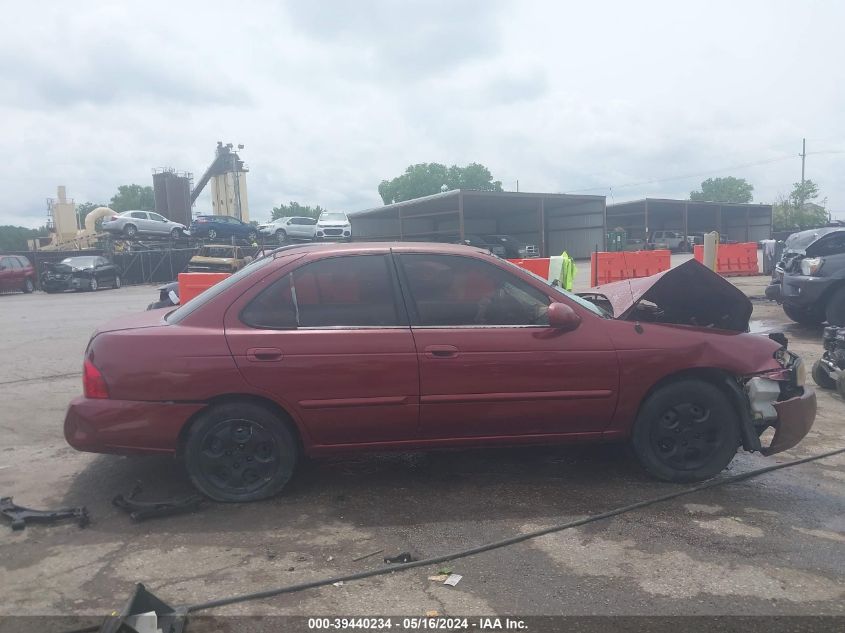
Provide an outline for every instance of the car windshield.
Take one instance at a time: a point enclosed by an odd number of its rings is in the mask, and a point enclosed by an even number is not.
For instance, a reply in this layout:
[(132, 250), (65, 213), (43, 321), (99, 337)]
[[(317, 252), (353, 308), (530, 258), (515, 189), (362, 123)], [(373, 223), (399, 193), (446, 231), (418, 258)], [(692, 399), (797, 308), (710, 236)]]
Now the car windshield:
[(320, 215), (320, 220), (331, 220), (346, 221), (347, 217), (344, 213), (340, 212), (330, 212), (328, 213), (324, 213)]
[(204, 257), (223, 258), (230, 258), (234, 257), (233, 248), (224, 246), (205, 246), (200, 251), (199, 255)]
[(86, 257), (82, 256), (80, 257), (72, 257), (63, 259), (60, 263), (66, 265), (77, 268), (82, 268), (93, 267), (95, 264), (96, 257)]
[(552, 288), (557, 293), (595, 314), (603, 318), (612, 318), (612, 316), (606, 311), (588, 300), (581, 297), (558, 286), (553, 285), (547, 280), (526, 269), (520, 267), (507, 260), (500, 260), (505, 262), (509, 265), (519, 269), (530, 274)]
[(245, 267), (223, 280), (212, 286), (175, 310), (169, 313), (165, 318), (168, 323), (176, 324), (180, 322), (189, 315), (215, 297), (243, 278), (256, 272), (260, 269), (264, 267), (275, 258), (268, 256), (255, 261), (249, 266)]

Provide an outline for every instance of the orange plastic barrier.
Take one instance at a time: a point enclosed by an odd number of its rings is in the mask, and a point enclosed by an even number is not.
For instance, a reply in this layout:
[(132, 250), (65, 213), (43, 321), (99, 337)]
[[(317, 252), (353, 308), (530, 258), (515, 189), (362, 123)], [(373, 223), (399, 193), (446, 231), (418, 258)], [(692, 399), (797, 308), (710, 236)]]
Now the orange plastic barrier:
[(180, 304), (184, 304), (215, 284), (230, 276), (230, 273), (217, 273), (189, 272), (189, 273), (178, 273), (179, 294)]
[(595, 286), (622, 280), (649, 276), (669, 269), (671, 265), (671, 251), (664, 249), (626, 252), (594, 252), (591, 256), (591, 285)]
[[(735, 244), (718, 244), (716, 263), (716, 272), (723, 276), (751, 276), (760, 274), (756, 242)], [(694, 245), (694, 258), (703, 264), (703, 245)]]
[(509, 259), (508, 261), (537, 275), (544, 279), (548, 279), (549, 275), (550, 258), (529, 258), (525, 259)]

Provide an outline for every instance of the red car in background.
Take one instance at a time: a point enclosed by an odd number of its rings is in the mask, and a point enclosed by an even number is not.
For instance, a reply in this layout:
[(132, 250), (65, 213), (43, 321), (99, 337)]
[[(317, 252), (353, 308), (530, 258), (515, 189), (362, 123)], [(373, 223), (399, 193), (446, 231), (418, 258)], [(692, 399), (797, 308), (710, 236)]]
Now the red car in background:
[(0, 255), (0, 292), (19, 290), (29, 294), (35, 290), (35, 271), (29, 260), (25, 256), (9, 255)]
[[(738, 289), (694, 261), (650, 278), (608, 285), (585, 297), (570, 294), (480, 249), (438, 243), (307, 244), (278, 249), (176, 309), (153, 310), (110, 322), (93, 334), (84, 358), (84, 395), (71, 402), (65, 421), (66, 440), (79, 451), (182, 454), (192, 481), (204, 494), (221, 501), (244, 501), (273, 496), (288, 482), (300, 455), (315, 456), (365, 450), (397, 450), (594, 441), (630, 441), (638, 460), (653, 476), (670, 481), (695, 481), (715, 476), (732, 460), (739, 446), (768, 454), (792, 447), (810, 430), (815, 414), (815, 393), (805, 386), (802, 360), (787, 350), (785, 338), (746, 333), (752, 305)], [(769, 447), (761, 446), (760, 435), (768, 426), (777, 429)]]

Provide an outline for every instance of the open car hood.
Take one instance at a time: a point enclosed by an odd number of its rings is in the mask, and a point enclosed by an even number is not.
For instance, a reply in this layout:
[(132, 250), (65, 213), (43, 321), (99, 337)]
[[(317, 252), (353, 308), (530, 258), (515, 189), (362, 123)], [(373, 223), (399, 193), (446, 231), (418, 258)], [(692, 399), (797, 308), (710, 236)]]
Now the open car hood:
[(824, 227), (822, 228), (800, 231), (791, 235), (785, 240), (784, 252), (790, 252), (811, 255), (812, 247), (821, 240), (832, 233), (842, 232), (845, 231), (845, 227)]
[(588, 293), (578, 293), (583, 297), (591, 300), (605, 298), (612, 308), (614, 318), (622, 320), (633, 320), (717, 328), (741, 332), (747, 331), (753, 307), (746, 295), (719, 275), (694, 260), (690, 260), (674, 268), (648, 277), (615, 282), (598, 286)]

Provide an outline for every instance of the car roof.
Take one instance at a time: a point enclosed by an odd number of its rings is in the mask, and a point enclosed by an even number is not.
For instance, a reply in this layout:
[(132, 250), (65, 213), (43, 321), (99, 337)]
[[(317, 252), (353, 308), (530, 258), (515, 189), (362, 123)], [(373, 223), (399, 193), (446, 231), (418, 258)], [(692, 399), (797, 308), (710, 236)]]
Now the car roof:
[(479, 254), (489, 256), (489, 250), (461, 244), (457, 245), (435, 242), (418, 242), (375, 241), (369, 242), (336, 243), (332, 242), (316, 242), (284, 246), (272, 251), (273, 255), (279, 254), (308, 253), (315, 252), (336, 254), (373, 253), (383, 253), (388, 251), (441, 254)]

